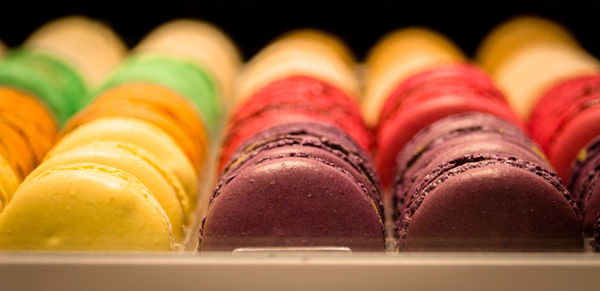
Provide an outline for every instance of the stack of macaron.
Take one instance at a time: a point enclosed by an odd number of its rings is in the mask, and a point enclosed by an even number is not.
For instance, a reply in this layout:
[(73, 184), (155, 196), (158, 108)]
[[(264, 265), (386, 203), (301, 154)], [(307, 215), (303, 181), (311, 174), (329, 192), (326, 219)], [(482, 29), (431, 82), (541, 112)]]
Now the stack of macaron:
[(0, 181), (0, 213), (11, 200), (14, 192), (19, 184), (42, 160), (44, 156), (54, 143), (57, 131), (57, 124), (51, 112), (35, 97), (16, 89), (5, 87), (0, 87)]
[(375, 174), (367, 153), (371, 146), (371, 137), (361, 117), (356, 96), (358, 85), (354, 72), (354, 60), (344, 44), (331, 35), (313, 30), (300, 30), (288, 34), (269, 45), (250, 61), (241, 74), (236, 93), (236, 107), (226, 128), (218, 167), (221, 174), (202, 227), (200, 249), (204, 251), (230, 251), (238, 248), (255, 247), (348, 247), (353, 250), (384, 250), (382, 210), (378, 178)]
[[(6, 208), (12, 197), (16, 187), (43, 159), (45, 155), (55, 142), (58, 129), (65, 120), (78, 109), (87, 93), (87, 85), (93, 82), (93, 75), (104, 74), (108, 67), (117, 63), (124, 51), (122, 44), (109, 28), (95, 21), (79, 17), (68, 17), (48, 23), (33, 33), (21, 48), (10, 51), (0, 62), (0, 127), (2, 132), (0, 140), (1, 148), (2, 180), (2, 208)], [(102, 64), (97, 67), (92, 63), (84, 63), (87, 59), (92, 58)]]
[(408, 141), (420, 130), (437, 120), (453, 114), (465, 112), (486, 112), (500, 117), (517, 124), (521, 124), (520, 120), (508, 105), (502, 94), (482, 71), (472, 66), (464, 64), (450, 64), (436, 67), (413, 75), (397, 85), (386, 101), (381, 111), (376, 129), (376, 137), (377, 149), (375, 155), (375, 163), (382, 180), (384, 186), (388, 186), (392, 179), (395, 158)]
[[(147, 37), (154, 45), (142, 41), (143, 50), (126, 60), (101, 87), (93, 101), (65, 124), (62, 138), (48, 154), (44, 162), (28, 176), (14, 196), (13, 202), (0, 217), (0, 249), (131, 251), (165, 251), (181, 248), (185, 240), (186, 230), (193, 222), (199, 188), (199, 179), (205, 164), (208, 145), (207, 129), (217, 131), (221, 110), (219, 96), (220, 88), (228, 87), (239, 60), (233, 44), (215, 28), (201, 22), (177, 21), (158, 28)], [(175, 34), (172, 46), (161, 47), (161, 43), (170, 41), (163, 33), (174, 29)], [(198, 44), (193, 50), (198, 58), (176, 49)], [(221, 58), (222, 48), (232, 52), (231, 59)], [(203, 60), (212, 60), (211, 52), (219, 62), (200, 65)], [(205, 42), (217, 43), (216, 47), (207, 46), (203, 52)], [(209, 70), (229, 70), (216, 74)], [(35, 227), (24, 227), (40, 220)], [(182, 36), (176, 34), (185, 32), (189, 34)]]
[(416, 27), (411, 27), (393, 31), (382, 38), (369, 52), (366, 61), (367, 72), (365, 80), (365, 90), (362, 104), (363, 114), (369, 127), (373, 127), (377, 124), (381, 110), (387, 99), (401, 81), (414, 74), (440, 65), (461, 62), (466, 58), (457, 46), (444, 36), (426, 28)]
[(549, 20), (532, 16), (521, 16), (510, 20), (500, 25), (489, 33), (480, 46), (477, 52), (476, 59), (506, 94), (510, 104), (522, 118), (528, 118), (544, 92), (560, 82), (576, 77), (599, 72), (600, 68), (600, 62), (585, 52), (578, 44), (574, 37), (562, 26)]
[(97, 21), (82, 17), (67, 17), (50, 22), (33, 33), (20, 48), (13, 49), (6, 54), (0, 63), (0, 86), (6, 86), (16, 88), (26, 92), (40, 99), (52, 112), (60, 124), (64, 123), (69, 117), (83, 107), (88, 101), (88, 89), (96, 85), (111, 70), (119, 63), (125, 52), (125, 47), (111, 29)]
[(112, 117), (97, 120), (84, 124), (64, 137), (47, 155), (46, 160), (28, 176), (15, 193), (11, 202), (0, 215), (0, 249), (19, 250), (44, 250), (111, 251), (115, 250), (142, 251), (172, 250), (183, 238), (184, 226), (190, 217), (189, 213), (197, 194), (197, 180), (196, 173), (188, 159), (171, 137), (158, 127), (148, 122), (134, 118)]
[(463, 64), (464, 58), (459, 49), (449, 40), (433, 31), (422, 28), (408, 28), (391, 33), (378, 42), (370, 52), (367, 58), (366, 94), (362, 104), (363, 113), (370, 125), (375, 128), (376, 139), (375, 163), (384, 187), (388, 187), (392, 180), (395, 158), (404, 145), (420, 130), (436, 120), (455, 113), (474, 111), (489, 112), (518, 123), (518, 118), (510, 111), (502, 95), (483, 72), (469, 65)]
[(315, 122), (298, 122), (279, 125), (260, 132), (244, 142), (232, 156), (217, 185), (201, 230), (199, 249), (203, 251), (230, 251), (241, 248), (290, 247), (346, 247), (353, 251), (384, 251), (384, 232), (382, 204), (378, 180), (368, 154), (341, 129)]
[(156, 85), (163, 86), (185, 98), (202, 119), (204, 127), (209, 133), (216, 134), (220, 129), (227, 107), (231, 103), (230, 96), (234, 80), (241, 61), (236, 47), (226, 35), (214, 26), (200, 21), (190, 20), (176, 20), (158, 27), (153, 31), (133, 50), (133, 54), (124, 61), (100, 88), (96, 95), (102, 95), (121, 86), (129, 86), (135, 83), (141, 83), (140, 89), (149, 83), (150, 87), (144, 90), (152, 91)]
[(584, 249), (578, 208), (575, 201), (549, 166), (540, 150), (520, 129), (511, 123), (488, 114), (467, 113), (451, 116), (433, 123), (415, 135), (398, 156), (396, 172), (392, 190), (395, 206), (397, 249), (404, 251), (577, 251)]

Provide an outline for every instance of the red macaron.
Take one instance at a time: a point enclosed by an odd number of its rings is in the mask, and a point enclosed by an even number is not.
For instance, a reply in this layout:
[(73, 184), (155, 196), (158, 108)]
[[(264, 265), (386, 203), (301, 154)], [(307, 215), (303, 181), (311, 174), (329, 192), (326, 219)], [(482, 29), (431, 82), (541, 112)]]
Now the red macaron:
[(420, 130), (438, 120), (453, 114), (468, 112), (480, 112), (492, 114), (522, 127), (520, 119), (510, 108), (501, 92), (496, 88), (492, 82), (481, 70), (466, 64), (443, 65), (417, 74), (400, 83), (388, 98), (382, 110), (376, 130), (376, 140), (377, 148), (375, 156), (375, 163), (384, 187), (389, 186), (392, 178), (397, 154), (401, 151), (405, 144)]
[(550, 162), (561, 178), (565, 181), (578, 152), (593, 139), (600, 134), (600, 96), (600, 75), (583, 76), (567, 80), (553, 87), (545, 93), (536, 105), (529, 119), (529, 130), (532, 137), (544, 150)]
[(358, 143), (365, 150), (371, 150), (372, 137), (365, 125), (360, 113), (358, 105), (354, 100), (340, 89), (330, 84), (314, 78), (305, 76), (291, 76), (273, 82), (258, 91), (243, 104), (238, 107), (231, 117), (227, 127), (219, 160), (219, 172), (227, 164), (231, 156), (242, 143), (255, 134), (263, 130), (276, 125), (295, 122), (311, 122), (329, 125), (342, 129)]

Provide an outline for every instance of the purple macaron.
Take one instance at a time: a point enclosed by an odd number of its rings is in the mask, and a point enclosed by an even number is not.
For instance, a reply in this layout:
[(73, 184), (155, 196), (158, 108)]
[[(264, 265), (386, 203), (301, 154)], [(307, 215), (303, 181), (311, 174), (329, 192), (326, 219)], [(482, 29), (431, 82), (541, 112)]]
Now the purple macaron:
[(572, 166), (568, 183), (568, 187), (576, 201), (582, 212), (583, 230), (586, 235), (590, 236), (594, 235), (594, 225), (600, 216), (600, 136), (592, 141), (583, 149), (579, 153), (576, 160)]
[(237, 248), (258, 247), (295, 247), (318, 246), (348, 247), (353, 251), (380, 251), (384, 250), (383, 215), (379, 182), (368, 156), (355, 142), (339, 129), (314, 123), (293, 123), (274, 127), (259, 133), (240, 146), (222, 173), (203, 224), (199, 249), (203, 251), (230, 251)]
[(414, 251), (531, 251), (582, 250), (583, 244), (577, 207), (574, 201), (548, 165), (535, 144), (516, 127), (495, 117), (483, 114), (462, 114), (438, 121), (415, 136), (399, 155), (396, 175), (393, 190), (395, 201), (396, 236), (399, 250)]

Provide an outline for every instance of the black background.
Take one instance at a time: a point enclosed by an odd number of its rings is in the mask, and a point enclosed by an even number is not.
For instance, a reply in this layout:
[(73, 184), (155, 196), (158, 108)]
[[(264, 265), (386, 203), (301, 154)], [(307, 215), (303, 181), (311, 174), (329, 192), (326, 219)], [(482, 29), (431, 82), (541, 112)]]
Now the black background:
[(247, 59), (277, 35), (291, 29), (301, 27), (312, 27), (321, 28), (339, 35), (350, 45), (358, 58), (363, 58), (368, 49), (384, 34), (396, 28), (411, 25), (428, 26), (449, 36), (469, 54), (473, 54), (479, 42), (492, 27), (502, 21), (519, 14), (535, 14), (551, 18), (561, 23), (573, 32), (587, 50), (596, 56), (600, 56), (600, 6), (598, 1), (482, 1), (478, 2), (434, 1), (316, 1), (312, 0), (298, 1), (239, 1), (227, 0), (119, 1), (114, 0), (96, 1), (51, 1), (38, 3), (27, 1), (11, 0), (0, 4), (0, 38), (10, 46), (17, 46), (35, 29), (47, 21), (57, 17), (73, 14), (82, 14), (97, 18), (110, 24), (131, 48), (151, 29), (166, 21), (180, 17), (194, 17), (212, 22), (227, 32), (240, 47)]

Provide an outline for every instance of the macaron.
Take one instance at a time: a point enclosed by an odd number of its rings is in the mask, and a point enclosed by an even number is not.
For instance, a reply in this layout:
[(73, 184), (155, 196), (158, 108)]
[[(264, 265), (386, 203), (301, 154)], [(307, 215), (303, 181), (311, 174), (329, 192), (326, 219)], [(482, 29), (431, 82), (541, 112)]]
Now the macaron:
[(132, 175), (119, 169), (92, 163), (81, 163), (65, 165), (49, 169), (19, 187), (12, 200), (0, 215), (0, 250), (19, 250), (40, 251), (44, 250), (95, 251), (170, 251), (174, 246), (172, 228), (167, 215), (151, 194), (148, 188)]
[(355, 72), (354, 61), (344, 43), (334, 36), (315, 30), (303, 31), (292, 32), (277, 39), (254, 56), (242, 70), (236, 88), (235, 101), (238, 106), (261, 89), (274, 81), (288, 77), (299, 75), (312, 77), (329, 83), (341, 89), (348, 95), (359, 100), (359, 84)]
[(375, 164), (382, 179), (383, 186), (388, 187), (392, 180), (395, 158), (409, 140), (419, 131), (435, 121), (454, 114), (469, 112), (481, 112), (488, 113), (498, 116), (515, 124), (521, 125), (521, 121), (509, 107), (501, 92), (497, 90), (487, 76), (481, 71), (472, 66), (461, 64), (456, 64), (437, 67), (412, 76), (401, 83), (397, 87), (387, 100), (382, 110), (376, 131), (376, 143)]
[(487, 71), (492, 74), (495, 74), (497, 67), (513, 54), (528, 46), (543, 43), (565, 45), (575, 48), (579, 48), (578, 42), (570, 32), (560, 24), (549, 19), (531, 15), (521, 15), (508, 20), (502, 23), (489, 32), (478, 48), (476, 56), (477, 62)]
[(394, 195), (397, 245), (398, 250), (411, 251), (519, 251), (582, 250), (583, 240), (579, 223), (579, 213), (575, 201), (552, 170), (535, 144), (518, 127), (491, 115), (476, 113), (454, 115), (438, 121), (418, 133), (398, 156), (395, 180), (392, 189)]
[(583, 251), (583, 239), (576, 204), (557, 176), (538, 164), (514, 156), (483, 153), (458, 157), (450, 156), (421, 180), (414, 182), (418, 184), (410, 197), (410, 201), (397, 226), (398, 250), (412, 251)]
[(421, 71), (430, 69), (436, 66), (464, 61), (465, 57), (457, 46), (444, 36), (432, 30), (419, 27), (411, 27), (394, 31), (387, 34), (372, 47), (367, 56), (366, 63), (367, 72), (365, 82), (365, 90), (362, 105), (363, 112), (367, 125), (374, 127), (378, 121), (380, 112), (386, 100), (396, 86), (406, 78)]
[(215, 80), (220, 97), (224, 101), (227, 108), (231, 107), (233, 103), (232, 96), (232, 88), (240, 66), (242, 61), (239, 51), (231, 39), (222, 31), (218, 28), (208, 23), (190, 19), (178, 19), (161, 25), (150, 32), (134, 49), (134, 53), (150, 53), (163, 54), (183, 57), (192, 61), (197, 65), (205, 69)]
[(202, 120), (198, 115), (192, 104), (183, 97), (165, 87), (149, 83), (128, 83), (108, 90), (99, 95), (90, 105), (69, 120), (61, 132), (65, 134), (88, 122), (101, 118), (116, 116), (135, 118), (149, 122), (159, 127), (170, 135), (184, 152), (198, 173), (202, 172), (207, 152), (207, 135)]
[(401, 213), (409, 201), (410, 188), (415, 186), (414, 182), (430, 171), (429, 166), (437, 167), (436, 159), (447, 159), (440, 154), (451, 152), (453, 156), (458, 156), (482, 153), (512, 155), (529, 161), (533, 161), (547, 168), (551, 168), (540, 148), (517, 127), (509, 122), (488, 114), (471, 112), (467, 113), (452, 115), (435, 122), (417, 133), (406, 145), (397, 157), (392, 193), (396, 206), (396, 213)]
[(0, 56), (2, 56), (7, 49), (5, 44), (0, 40)]
[(382, 208), (378, 180), (366, 152), (340, 129), (316, 123), (294, 123), (272, 127), (255, 135), (241, 146), (219, 180), (201, 230), (200, 251), (230, 251), (237, 248), (254, 247), (314, 246), (327, 246), (348, 247), (354, 251), (382, 251), (384, 247)]
[(600, 74), (595, 74), (571, 79), (556, 85), (544, 94), (534, 109), (529, 120), (529, 130), (533, 139), (538, 142), (547, 155), (551, 163), (561, 177), (566, 181), (571, 167), (577, 156), (578, 152), (582, 149), (600, 133), (600, 127), (598, 123), (600, 116), (600, 108), (596, 104), (600, 97)]
[(41, 161), (48, 150), (53, 146), (56, 139), (58, 123), (46, 106), (34, 97), (18, 90), (6, 87), (0, 87), (0, 116), (10, 122), (18, 126), (31, 142), (35, 153), (36, 160)]
[(179, 180), (191, 204), (192, 209), (195, 209), (198, 192), (198, 182), (196, 172), (183, 151), (179, 148), (174, 140), (165, 132), (158, 127), (145, 121), (137, 119), (120, 117), (109, 117), (100, 119), (84, 124), (62, 138), (48, 154), (47, 159), (93, 141), (110, 141), (130, 143), (143, 149), (155, 157), (160, 163), (164, 167), (172, 171)]
[(132, 175), (148, 188), (150, 194), (160, 205), (168, 217), (171, 225), (175, 242), (181, 242), (183, 238), (183, 225), (189, 221), (189, 213), (182, 210), (190, 211), (189, 200), (176, 177), (167, 169), (161, 166), (160, 162), (149, 153), (137, 146), (121, 142), (96, 141), (61, 153), (46, 160), (27, 177), (22, 184), (27, 184), (38, 176), (53, 168), (67, 165), (85, 163), (93, 163), (111, 167), (122, 170)]
[(108, 25), (99, 21), (83, 16), (68, 16), (51, 21), (40, 28), (30, 35), (24, 43), (25, 47), (50, 54), (68, 63), (83, 79), (85, 84), (92, 87), (100, 84), (111, 70), (112, 71), (123, 58), (127, 51), (126, 46)]
[(220, 99), (217, 94), (215, 84), (208, 72), (194, 63), (182, 57), (174, 56), (163, 54), (137, 54), (131, 56), (125, 60), (120, 65), (94, 95), (97, 96), (112, 88), (126, 84), (133, 83), (148, 83), (163, 86), (186, 98), (195, 107), (203, 121), (204, 125), (209, 132), (215, 134), (221, 124), (223, 117), (223, 108)]
[(590, 236), (594, 235), (595, 230), (594, 226), (600, 214), (600, 189), (598, 183), (600, 172), (600, 139), (597, 137), (589, 143), (579, 152), (578, 156), (571, 169), (567, 183), (568, 188), (581, 210), (583, 225), (583, 229), (586, 235)]
[(280, 124), (305, 121), (315, 122), (339, 127), (352, 137), (364, 149), (369, 151), (372, 143), (372, 138), (361, 117), (359, 108), (356, 102), (341, 90), (330, 84), (315, 78), (304, 76), (292, 76), (275, 81), (262, 89), (240, 106), (232, 115), (223, 140), (219, 165), (219, 169), (223, 168), (239, 145), (255, 134), (270, 127)]

